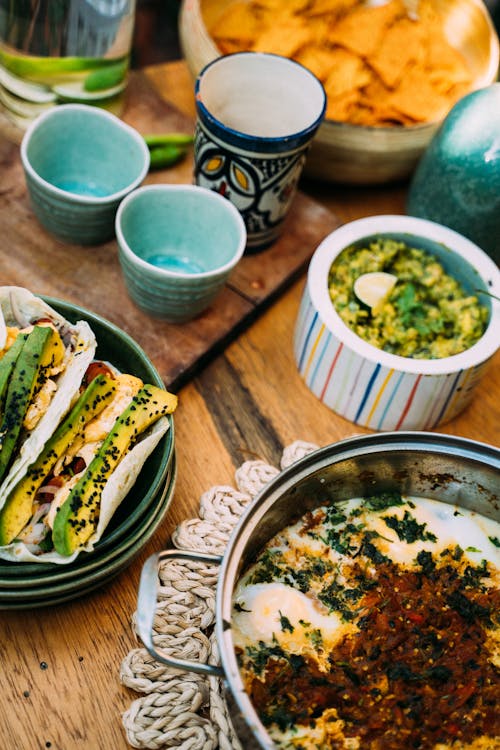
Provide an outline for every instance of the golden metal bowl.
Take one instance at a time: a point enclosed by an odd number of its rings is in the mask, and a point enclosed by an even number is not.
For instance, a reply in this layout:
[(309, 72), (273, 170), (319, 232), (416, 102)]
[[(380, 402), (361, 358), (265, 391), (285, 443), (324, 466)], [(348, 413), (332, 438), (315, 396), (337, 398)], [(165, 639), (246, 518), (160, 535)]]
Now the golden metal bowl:
[[(381, 184), (408, 178), (438, 127), (441, 121), (405, 126), (376, 127), (350, 124), (327, 119), (321, 125), (315, 138), (306, 163), (305, 173), (308, 177), (349, 184)], [(499, 39), (485, 4), (480, 0), (434, 0), (436, 8), (444, 18), (444, 32), (450, 44), (460, 51), (468, 64), (473, 78), (471, 90), (485, 87), (497, 80), (500, 56)], [(220, 15), (234, 0), (183, 0), (179, 18), (179, 32), (182, 51), (193, 77), (209, 62), (222, 54), (208, 31)]]

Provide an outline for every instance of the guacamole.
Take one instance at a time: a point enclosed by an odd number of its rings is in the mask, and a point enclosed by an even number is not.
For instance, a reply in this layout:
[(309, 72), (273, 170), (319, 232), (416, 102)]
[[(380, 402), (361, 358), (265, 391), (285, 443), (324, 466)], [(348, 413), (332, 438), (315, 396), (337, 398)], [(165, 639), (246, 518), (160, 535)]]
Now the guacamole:
[[(365, 247), (353, 246), (346, 248), (332, 264), (328, 278), (329, 294), (336, 310), (346, 325), (367, 342), (380, 349), (400, 356), (423, 359), (434, 359), (452, 356), (470, 348), (484, 333), (488, 320), (488, 309), (480, 304), (476, 296), (467, 294), (459, 282), (447, 273), (437, 258), (426, 251), (392, 239), (378, 238)], [(384, 272), (397, 276), (397, 282), (382, 303), (372, 309), (357, 298), (353, 289), (356, 279), (365, 273)]]

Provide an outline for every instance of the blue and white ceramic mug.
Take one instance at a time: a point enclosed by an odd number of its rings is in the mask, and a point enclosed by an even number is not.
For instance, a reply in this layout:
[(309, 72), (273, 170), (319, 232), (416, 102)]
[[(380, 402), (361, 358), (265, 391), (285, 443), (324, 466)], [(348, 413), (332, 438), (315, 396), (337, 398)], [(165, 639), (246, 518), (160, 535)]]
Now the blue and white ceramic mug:
[(194, 151), (196, 184), (218, 192), (226, 197), (238, 208), (245, 222), (247, 233), (247, 252), (257, 252), (272, 244), (280, 235), (282, 226), (293, 200), (306, 158), (308, 148), (325, 114), (326, 97), (322, 84), (312, 73), (298, 63), (279, 55), (255, 52), (241, 52), (220, 57), (208, 64), (200, 73), (195, 84), (197, 119)]

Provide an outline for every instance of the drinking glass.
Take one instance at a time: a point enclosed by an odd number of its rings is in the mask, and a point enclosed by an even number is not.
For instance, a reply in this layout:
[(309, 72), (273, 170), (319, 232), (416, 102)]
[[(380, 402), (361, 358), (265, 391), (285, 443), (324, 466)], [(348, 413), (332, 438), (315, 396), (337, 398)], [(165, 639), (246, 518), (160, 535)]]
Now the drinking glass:
[(39, 114), (60, 103), (82, 103), (102, 106), (116, 114), (120, 114), (123, 103), (123, 92), (126, 85), (135, 16), (135, 0), (0, 0), (0, 108), (4, 133), (19, 142), (24, 131)]

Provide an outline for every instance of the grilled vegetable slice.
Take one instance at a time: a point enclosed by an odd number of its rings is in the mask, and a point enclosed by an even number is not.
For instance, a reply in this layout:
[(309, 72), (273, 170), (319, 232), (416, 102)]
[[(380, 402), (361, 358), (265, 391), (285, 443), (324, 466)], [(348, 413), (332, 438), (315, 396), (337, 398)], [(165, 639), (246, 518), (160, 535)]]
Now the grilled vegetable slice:
[(88, 422), (101, 412), (111, 400), (116, 390), (112, 380), (99, 374), (86, 388), (68, 415), (45, 445), (43, 450), (36, 461), (30, 465), (25, 476), (16, 486), (7, 499), (0, 513), (0, 545), (5, 545), (14, 540), (30, 520), (33, 510), (33, 502), (39, 488), (58, 460), (66, 451)]
[(51, 368), (60, 363), (64, 354), (64, 346), (58, 332), (50, 326), (40, 326), (36, 325), (31, 331), (24, 342), (21, 350), (13, 368), (8, 385), (2, 421), (0, 427), (0, 481), (7, 471), (21, 432), (26, 414), (35, 394), (40, 390), (47, 378), (47, 373)]
[(12, 373), (19, 355), (26, 339), (27, 335), (20, 334), (0, 361), (0, 404), (3, 405)]
[(146, 430), (163, 416), (173, 411), (177, 403), (177, 397), (167, 391), (152, 385), (144, 385), (121, 414), (84, 473), (58, 511), (55, 517), (52, 534), (54, 549), (62, 555), (69, 556), (89, 539), (95, 530), (99, 519), (101, 494), (107, 481), (122, 458)]

